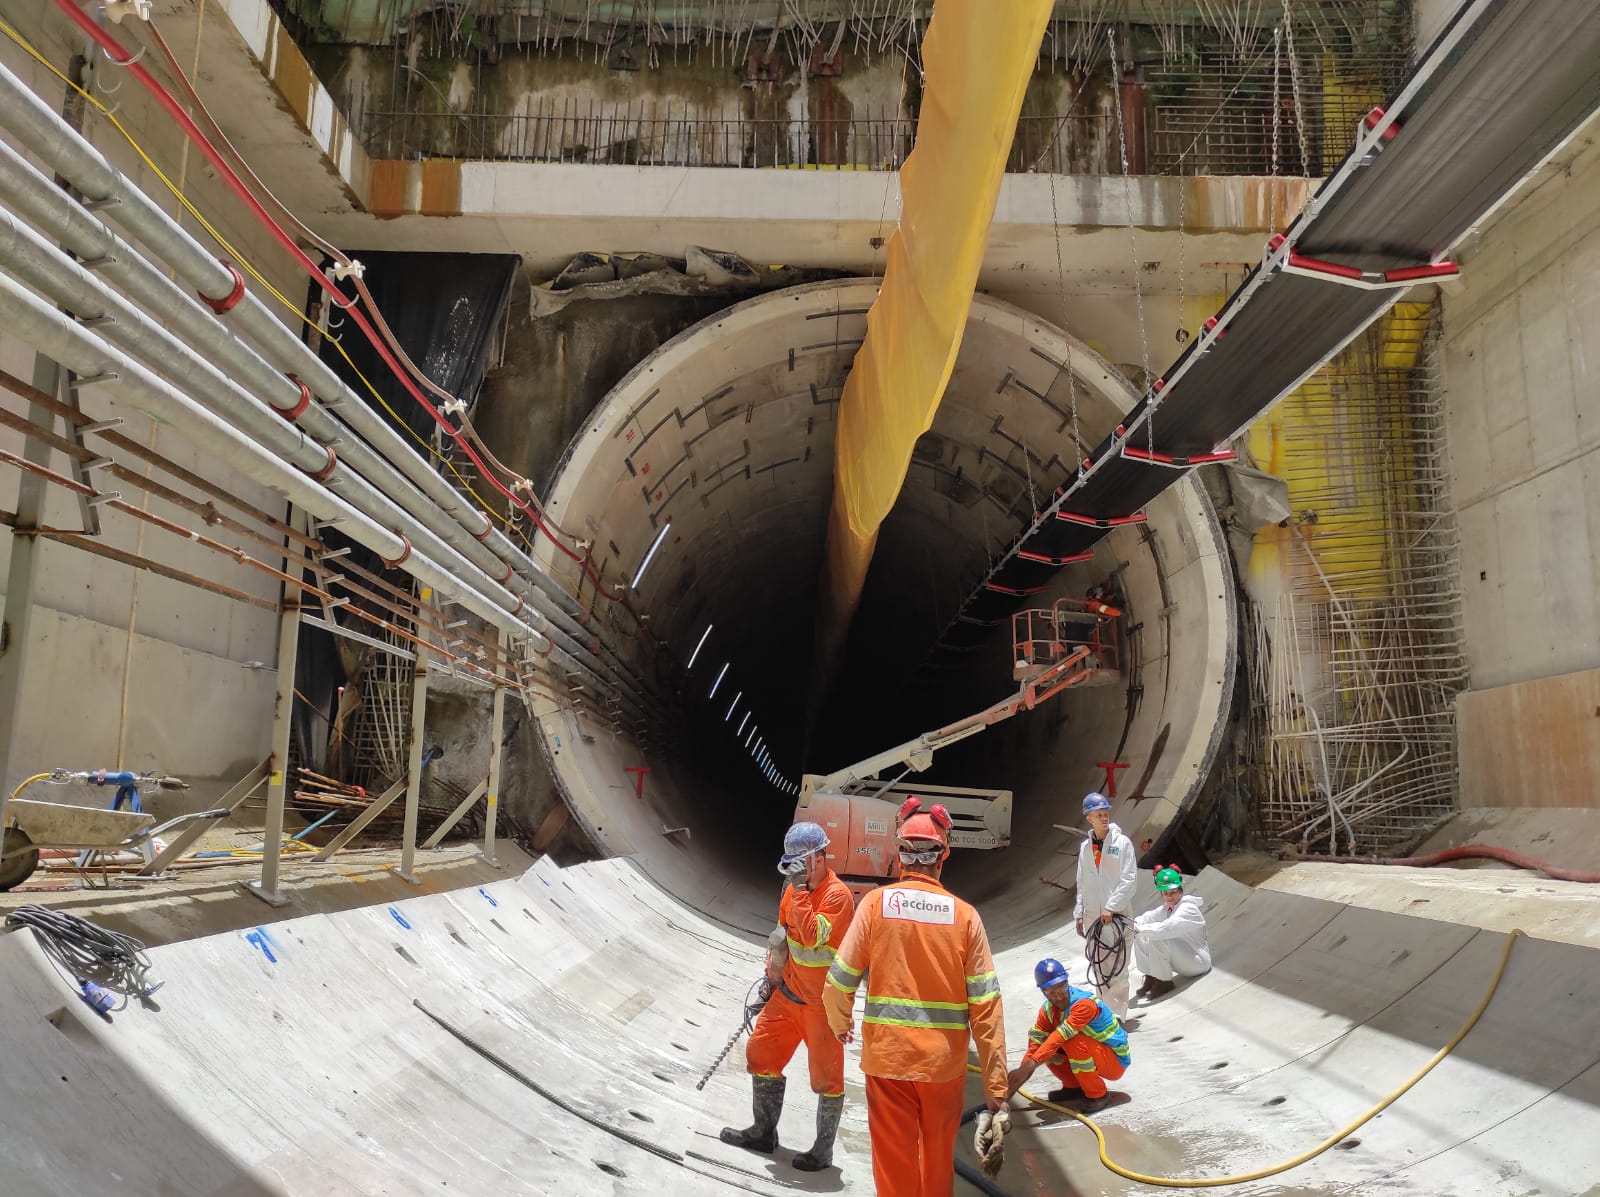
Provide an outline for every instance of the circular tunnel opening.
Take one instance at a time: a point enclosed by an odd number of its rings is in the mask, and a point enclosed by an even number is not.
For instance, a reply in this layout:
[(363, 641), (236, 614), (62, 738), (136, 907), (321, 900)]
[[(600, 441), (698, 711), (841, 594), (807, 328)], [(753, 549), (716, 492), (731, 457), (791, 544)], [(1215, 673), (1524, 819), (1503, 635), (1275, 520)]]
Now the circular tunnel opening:
[[(825, 773), (987, 707), (1015, 690), (1009, 625), (962, 637), (963, 652), (937, 651), (992, 563), (1137, 398), (1127, 380), (1088, 346), (1018, 308), (978, 295), (934, 426), (917, 443), (900, 500), (882, 529), (859, 611), (829, 688), (811, 693), (816, 603), (833, 482), (834, 431), (840, 397), (878, 285), (866, 279), (821, 283), (753, 298), (689, 328), (638, 365), (595, 410), (558, 465), (547, 505), (566, 528), (585, 528), (602, 583), (628, 595), (643, 629), (615, 603), (595, 600), (596, 624), (659, 698), (641, 728), (600, 710), (540, 708), (539, 726), (550, 767), (573, 814), (602, 851), (629, 857), (668, 893), (710, 918), (760, 934), (769, 926), (779, 878), (773, 868), (803, 773)], [(1069, 897), (1048, 882), (1071, 885), (1082, 793), (1105, 787), (1105, 763), (1117, 763), (1115, 818), (1137, 843), (1159, 840), (1200, 786), (1222, 740), (1236, 653), (1232, 568), (1213, 508), (1195, 477), (1182, 476), (1147, 508), (1147, 523), (1112, 529), (1084, 562), (1039, 571), (1046, 588), (1022, 602), (1039, 608), (1111, 580), (1122, 600), (1123, 656), (1116, 675), (1069, 691), (942, 752), (917, 780), (1012, 791), (1012, 835), (1007, 848), (956, 851), (945, 874), (954, 890), (981, 906), (999, 943), (1070, 915)]]

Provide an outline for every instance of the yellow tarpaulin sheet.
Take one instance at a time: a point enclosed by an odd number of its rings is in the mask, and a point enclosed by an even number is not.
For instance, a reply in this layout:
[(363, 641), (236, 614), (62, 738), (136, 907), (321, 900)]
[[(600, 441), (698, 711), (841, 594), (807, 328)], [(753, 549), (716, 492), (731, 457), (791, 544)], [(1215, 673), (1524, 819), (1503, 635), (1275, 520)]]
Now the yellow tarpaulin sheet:
[(923, 43), (924, 89), (916, 143), (900, 172), (901, 216), (888, 245), (882, 288), (867, 317), (868, 331), (845, 386), (838, 417), (834, 493), (829, 525), (818, 651), (819, 677), (826, 678), (849, 627), (864, 584), (879, 529), (901, 491), (916, 440), (930, 427), (957, 358), (1012, 140), (1053, 0), (938, 0)]

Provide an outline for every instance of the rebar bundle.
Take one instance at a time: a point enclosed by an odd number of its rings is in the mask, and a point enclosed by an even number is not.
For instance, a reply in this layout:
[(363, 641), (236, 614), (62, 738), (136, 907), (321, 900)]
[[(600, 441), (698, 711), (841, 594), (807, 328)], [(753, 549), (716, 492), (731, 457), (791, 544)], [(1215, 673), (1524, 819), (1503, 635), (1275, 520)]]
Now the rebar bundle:
[[(1448, 497), (1442, 392), (1438, 380), (1435, 314), (1402, 310), (1288, 400), (1278, 449), (1295, 511), (1276, 541), (1281, 582), (1275, 601), (1258, 596), (1251, 609), (1246, 649), (1250, 682), (1247, 765), (1262, 833), (1308, 850), (1335, 853), (1385, 853), (1409, 844), (1453, 810), (1457, 799), (1453, 696), (1466, 686), (1458, 534)], [(1385, 364), (1410, 352), (1417, 358), (1410, 369)]]

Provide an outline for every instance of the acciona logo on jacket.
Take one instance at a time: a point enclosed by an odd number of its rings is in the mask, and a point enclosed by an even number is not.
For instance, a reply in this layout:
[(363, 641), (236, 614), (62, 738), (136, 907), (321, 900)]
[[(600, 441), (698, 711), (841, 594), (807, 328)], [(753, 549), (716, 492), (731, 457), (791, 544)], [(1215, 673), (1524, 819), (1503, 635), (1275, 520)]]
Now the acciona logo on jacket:
[(949, 895), (929, 893), (921, 890), (891, 888), (883, 891), (882, 900), (882, 913), (885, 918), (939, 925), (954, 925), (956, 910), (955, 899)]

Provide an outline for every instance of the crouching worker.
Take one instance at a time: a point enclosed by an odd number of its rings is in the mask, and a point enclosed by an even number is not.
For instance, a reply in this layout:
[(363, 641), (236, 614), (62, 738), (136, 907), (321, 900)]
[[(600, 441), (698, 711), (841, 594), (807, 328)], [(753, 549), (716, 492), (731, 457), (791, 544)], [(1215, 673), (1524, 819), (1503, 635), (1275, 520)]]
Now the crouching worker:
[(1035, 979), (1045, 998), (1030, 1036), (1030, 1046), (1020, 1065), (1008, 1074), (1009, 1097), (1024, 1085), (1042, 1063), (1061, 1083), (1061, 1088), (1051, 1091), (1046, 1098), (1055, 1102), (1086, 1098), (1079, 1111), (1093, 1114), (1110, 1103), (1105, 1081), (1121, 1078), (1130, 1062), (1126, 1031), (1106, 1004), (1089, 991), (1070, 985), (1066, 968), (1054, 959), (1044, 959), (1035, 968)]
[(819, 1171), (830, 1167), (844, 1099), (844, 1047), (830, 1028), (821, 998), (824, 981), (853, 918), (854, 900), (851, 892), (826, 863), (825, 850), (830, 841), (818, 823), (800, 822), (786, 833), (779, 871), (789, 879), (779, 906), (779, 924), (768, 941), (767, 978), (772, 991), (747, 1042), (747, 1068), (752, 1076), (754, 1122), (748, 1129), (723, 1128), (721, 1141), (770, 1155), (778, 1146), (777, 1127), (787, 1085), (783, 1072), (802, 1040), (806, 1043), (811, 1087), (818, 1096), (816, 1141), (810, 1150), (793, 1156), (792, 1165), (800, 1171)]
[(1200, 976), (1211, 969), (1211, 961), (1201, 896), (1184, 894), (1182, 875), (1175, 865), (1156, 869), (1155, 884), (1162, 897), (1162, 906), (1137, 916), (1133, 928), (1133, 960), (1145, 979), (1135, 997), (1150, 999), (1163, 997), (1175, 989), (1175, 977)]

